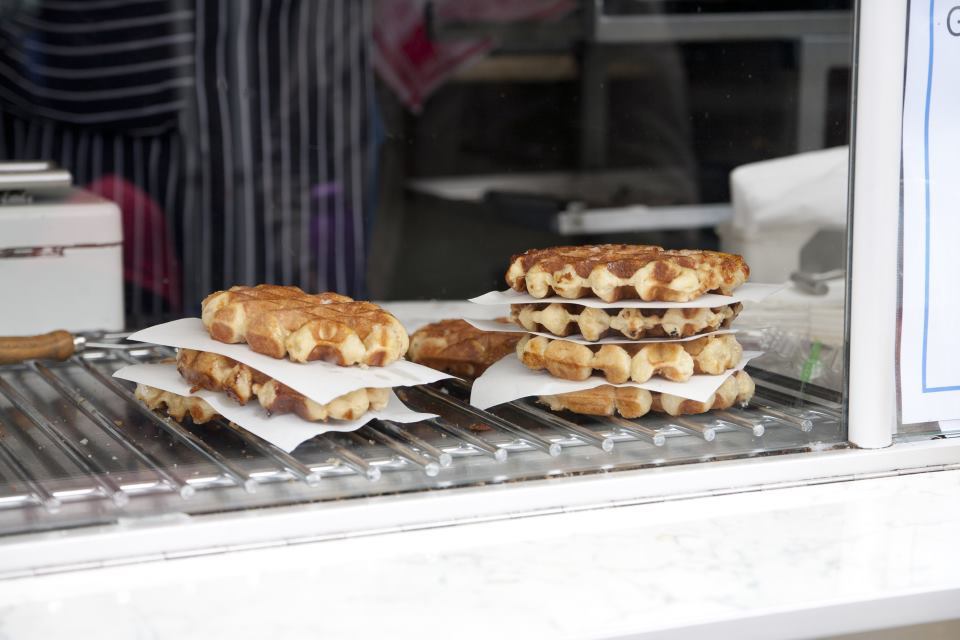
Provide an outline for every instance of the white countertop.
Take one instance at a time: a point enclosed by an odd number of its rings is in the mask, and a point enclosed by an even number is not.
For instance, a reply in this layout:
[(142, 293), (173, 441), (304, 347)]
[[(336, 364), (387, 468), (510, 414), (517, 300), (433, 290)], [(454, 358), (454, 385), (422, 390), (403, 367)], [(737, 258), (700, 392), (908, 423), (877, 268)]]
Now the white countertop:
[(186, 638), (386, 637), (411, 636), (566, 638), (652, 633), (657, 637), (796, 638), (960, 617), (960, 471), (944, 471), (576, 512), (113, 567), (0, 582), (0, 637), (55, 639), (61, 637)]

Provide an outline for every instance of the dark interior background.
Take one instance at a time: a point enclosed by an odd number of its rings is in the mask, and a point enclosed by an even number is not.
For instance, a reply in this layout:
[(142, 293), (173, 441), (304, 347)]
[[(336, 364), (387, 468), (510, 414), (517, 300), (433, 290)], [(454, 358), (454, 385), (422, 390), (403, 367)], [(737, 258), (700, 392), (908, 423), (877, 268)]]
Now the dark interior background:
[[(590, 206), (612, 206), (634, 203), (656, 205), (729, 202), (729, 172), (740, 164), (797, 153), (799, 49), (794, 41), (769, 40), (621, 45), (600, 46), (607, 77), (607, 149), (600, 165), (583, 169), (581, 135), (584, 60), (588, 44), (576, 41), (558, 45), (554, 42), (505, 38), (489, 57), (436, 90), (418, 115), (404, 109), (388, 89), (380, 92), (385, 135), (381, 152), (380, 192), (369, 276), (371, 295), (383, 299), (463, 298), (503, 285), (502, 276), (510, 255), (532, 247), (593, 242), (657, 243), (670, 247), (716, 248), (717, 239), (712, 229), (563, 237), (496, 203), (465, 203), (421, 194), (405, 187), (411, 179), (514, 173), (627, 170), (628, 174), (605, 202), (586, 202)], [(658, 2), (606, 2), (607, 14), (776, 11), (849, 11), (851, 2), (676, 1)], [(823, 148), (847, 143), (849, 132), (850, 67), (829, 70)], [(548, 199), (524, 203), (531, 210), (564, 206)], [(502, 74), (517, 68), (516, 77), (497, 79), (498, 68)], [(663, 169), (679, 180), (656, 177)]]

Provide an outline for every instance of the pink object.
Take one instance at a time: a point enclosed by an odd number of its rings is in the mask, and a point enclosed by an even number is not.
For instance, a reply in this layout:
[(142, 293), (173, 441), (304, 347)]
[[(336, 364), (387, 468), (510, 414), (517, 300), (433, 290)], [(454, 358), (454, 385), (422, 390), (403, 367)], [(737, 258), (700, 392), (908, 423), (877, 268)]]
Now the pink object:
[[(169, 236), (164, 211), (149, 195), (120, 176), (106, 175), (86, 186), (85, 189), (115, 202), (122, 212), (124, 280), (151, 292), (167, 301), (172, 311), (180, 311), (180, 268), (175, 254), (173, 238)], [(140, 218), (138, 227), (136, 217)]]
[[(478, 60), (496, 45), (492, 38), (436, 42), (430, 40), (427, 33), (424, 10), (428, 0), (392, 0), (387, 2), (376, 3), (373, 28), (374, 50), (374, 65), (381, 78), (390, 86), (409, 109), (419, 113), (425, 98), (458, 70)], [(440, 21), (477, 22), (503, 22), (555, 19), (569, 12), (576, 4), (571, 0), (440, 0), (433, 3), (436, 19)]]

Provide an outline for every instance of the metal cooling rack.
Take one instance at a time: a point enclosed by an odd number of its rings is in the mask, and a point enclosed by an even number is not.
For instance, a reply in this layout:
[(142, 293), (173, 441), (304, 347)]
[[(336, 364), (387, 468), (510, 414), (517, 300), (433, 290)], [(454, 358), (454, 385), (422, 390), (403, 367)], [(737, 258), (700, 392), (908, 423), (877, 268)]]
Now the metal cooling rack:
[(751, 369), (758, 389), (751, 407), (689, 417), (647, 416), (640, 419), (598, 418), (553, 413), (525, 399), (482, 412), (466, 403), (470, 388), (457, 380), (399, 390), (400, 398), (413, 408), (440, 414), (441, 418), (404, 426), (378, 420), (351, 434), (331, 433), (311, 439), (289, 454), (222, 419), (203, 426), (178, 422), (150, 411), (132, 397), (133, 384), (110, 377), (115, 370), (129, 363), (148, 362), (173, 355), (167, 348), (117, 344), (117, 348), (91, 348), (63, 363), (34, 362), (0, 368), (0, 535), (113, 522), (129, 518), (175, 518), (179, 515), (506, 482), (844, 446), (841, 399), (832, 392), (809, 386), (799, 393), (793, 380)]

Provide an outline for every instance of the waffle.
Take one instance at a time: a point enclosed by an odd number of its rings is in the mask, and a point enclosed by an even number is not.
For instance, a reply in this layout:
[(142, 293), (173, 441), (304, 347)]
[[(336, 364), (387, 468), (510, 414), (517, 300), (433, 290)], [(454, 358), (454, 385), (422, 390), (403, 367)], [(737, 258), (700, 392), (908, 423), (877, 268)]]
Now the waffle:
[(747, 373), (740, 371), (728, 378), (708, 400), (702, 403), (668, 394), (653, 392), (633, 387), (616, 387), (605, 385), (586, 390), (556, 395), (539, 396), (538, 401), (555, 411), (566, 410), (583, 415), (608, 416), (618, 414), (625, 418), (638, 418), (652, 410), (674, 416), (698, 414), (709, 411), (729, 408), (736, 404), (745, 405), (752, 399), (755, 389), (754, 383)]
[(176, 365), (181, 376), (193, 387), (193, 391), (201, 389), (225, 393), (243, 406), (256, 394), (254, 389), (271, 379), (248, 366), (218, 354), (188, 349), (180, 349), (177, 354)]
[(165, 407), (168, 414), (178, 421), (182, 421), (186, 415), (190, 415), (193, 422), (197, 424), (206, 423), (218, 415), (209, 404), (200, 398), (182, 396), (139, 383), (135, 390), (135, 397), (142, 402), (150, 409), (155, 411)]
[(543, 298), (552, 293), (568, 299), (596, 296), (607, 302), (639, 298), (645, 301), (664, 301), (681, 302), (693, 300), (708, 292), (717, 292), (728, 295), (749, 277), (749, 268), (739, 255), (702, 250), (665, 250), (658, 246), (610, 244), (598, 245), (570, 246), (531, 250), (513, 257), (505, 277), (508, 285), (518, 292), (526, 291), (535, 298)]
[(254, 351), (276, 358), (288, 357), (295, 362), (322, 360), (344, 366), (359, 364), (382, 367), (401, 358), (407, 350), (409, 341), (406, 331), (396, 318), (375, 304), (357, 301), (335, 293), (307, 294), (298, 288), (269, 285), (260, 285), (255, 287), (238, 286), (211, 294), (202, 302), (202, 320), (213, 339), (228, 343), (246, 342)]
[(603, 385), (591, 389), (555, 395), (546, 395), (538, 397), (538, 402), (546, 405), (552, 410), (557, 411), (566, 410), (583, 415), (608, 416), (618, 414), (625, 418), (637, 418), (649, 413), (653, 397), (650, 391), (634, 387), (616, 387), (608, 385)]
[(755, 390), (755, 385), (751, 377), (746, 372), (740, 371), (728, 378), (706, 402), (700, 402), (668, 394), (653, 394), (651, 409), (657, 412), (666, 413), (672, 416), (689, 415), (705, 413), (711, 410), (720, 410), (730, 408), (735, 404), (746, 405), (753, 397)]
[(499, 332), (483, 331), (462, 320), (444, 320), (427, 325), (416, 331), (410, 338), (410, 346), (407, 356), (411, 361), (461, 377), (474, 378), (480, 375), (491, 365), (513, 351), (523, 334), (512, 332)]
[(588, 346), (564, 340), (553, 340), (539, 336), (525, 336), (517, 345), (517, 354), (523, 364), (534, 370), (547, 369), (554, 377), (579, 381), (588, 379), (596, 369), (602, 372), (608, 381), (617, 384), (629, 381), (645, 382), (657, 374), (676, 382), (686, 381), (695, 373), (718, 375), (737, 365), (742, 355), (742, 348), (731, 333), (700, 338), (684, 342), (633, 344), (609, 344)]
[(697, 334), (728, 328), (739, 313), (742, 307), (739, 303), (713, 308), (640, 309), (633, 308), (613, 309), (601, 309), (581, 306), (576, 304), (545, 303), (541, 304), (520, 304), (511, 306), (511, 320), (529, 331), (545, 332), (561, 337), (578, 333), (587, 340), (596, 341), (615, 333), (631, 339), (672, 337), (689, 337)]
[(245, 405), (252, 397), (256, 397), (262, 407), (272, 414), (293, 413), (307, 421), (324, 421), (328, 419), (347, 420), (357, 419), (369, 410), (377, 410), (386, 406), (389, 396), (389, 389), (371, 388), (362, 388), (340, 396), (324, 404), (318, 403), (288, 387), (243, 364), (218, 354), (185, 349), (180, 349), (177, 356), (177, 368), (181, 375), (193, 388), (225, 393), (240, 404)]
[(321, 404), (313, 401), (286, 386), (272, 379), (258, 388), (258, 398), (261, 405), (271, 413), (294, 413), (304, 420), (312, 421), (341, 420), (356, 420), (368, 411), (383, 409), (388, 403), (390, 390), (382, 388), (361, 388), (338, 397), (325, 404)]

